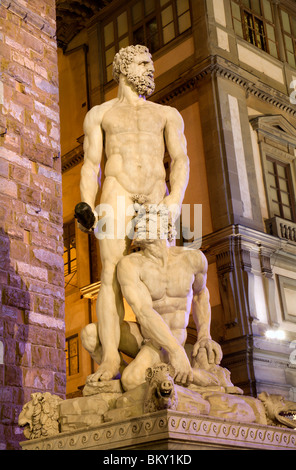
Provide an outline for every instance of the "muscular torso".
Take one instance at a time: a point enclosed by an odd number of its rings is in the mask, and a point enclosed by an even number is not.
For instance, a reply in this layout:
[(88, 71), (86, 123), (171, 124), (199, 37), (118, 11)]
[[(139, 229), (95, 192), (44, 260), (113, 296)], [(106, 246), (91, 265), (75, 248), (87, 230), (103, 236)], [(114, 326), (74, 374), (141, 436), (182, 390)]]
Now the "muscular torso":
[(169, 256), (164, 266), (142, 255), (142, 261), (140, 271), (140, 275), (141, 281), (145, 284), (148, 289), (152, 299), (153, 307), (168, 325), (176, 338), (177, 336), (181, 344), (186, 338), (186, 328), (188, 324), (193, 294), (193, 284), (195, 276), (202, 267), (202, 263), (198, 255), (194, 254), (195, 259), (195, 271), (190, 268), (190, 262), (189, 258), (193, 256), (192, 252), (180, 252), (180, 248), (176, 247), (169, 250)]
[(105, 170), (105, 174), (106, 178), (115, 178), (126, 191), (133, 194), (144, 194), (149, 196), (154, 192), (156, 187), (163, 196), (165, 192), (165, 171), (163, 162), (164, 150), (164, 138), (163, 134), (166, 120), (164, 112), (160, 110), (160, 105), (143, 101), (136, 106), (125, 103), (116, 102), (112, 107), (105, 112), (102, 121), (102, 125), (105, 135), (105, 149), (107, 160)]

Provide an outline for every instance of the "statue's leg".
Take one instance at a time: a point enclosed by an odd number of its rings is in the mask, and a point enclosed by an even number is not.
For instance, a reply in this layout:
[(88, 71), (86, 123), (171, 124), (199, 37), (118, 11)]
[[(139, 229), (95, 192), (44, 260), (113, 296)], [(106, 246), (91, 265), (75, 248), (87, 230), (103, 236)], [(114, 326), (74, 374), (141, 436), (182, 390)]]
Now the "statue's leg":
[(152, 367), (156, 364), (162, 362), (161, 350), (153, 347), (149, 342), (142, 347), (140, 351), (135, 358), (124, 370), (122, 374), (121, 381), (123, 387), (125, 391), (131, 390), (145, 382), (145, 377), (147, 368)]
[[(120, 338), (119, 349), (121, 362), (120, 365), (120, 374), (128, 366), (121, 353), (123, 353), (132, 358), (133, 358), (139, 353), (143, 340), (138, 323), (123, 321), (120, 326)], [(102, 363), (102, 347), (99, 340), (98, 329), (98, 323), (91, 323), (84, 327), (81, 332), (81, 341), (83, 346), (89, 353), (94, 361), (99, 365)], [(99, 380), (100, 370), (91, 375), (91, 381), (95, 381)]]
[(119, 284), (117, 280), (116, 271), (116, 262), (106, 261), (103, 265), (101, 279), (101, 287), (99, 292), (96, 306), (96, 310), (98, 322), (98, 328), (99, 338), (102, 348), (102, 360), (97, 375), (98, 380), (110, 380), (118, 374), (120, 365), (120, 356), (118, 351), (120, 338), (120, 325), (124, 317), (124, 309), (123, 300)]
[(192, 368), (193, 374), (193, 384), (198, 385), (196, 386), (201, 386), (205, 387), (213, 385), (219, 385), (219, 382), (215, 375), (210, 372), (209, 371), (197, 368)]
[(119, 350), (132, 358), (135, 358), (139, 352), (142, 346), (143, 341), (143, 337), (141, 333), (140, 327), (138, 323), (129, 321), (123, 321), (121, 325), (120, 332), (120, 339)]
[(80, 335), (82, 344), (84, 348), (88, 351), (94, 361), (98, 364), (100, 364), (102, 359), (102, 350), (98, 334), (98, 323), (92, 323), (85, 326), (82, 330)]

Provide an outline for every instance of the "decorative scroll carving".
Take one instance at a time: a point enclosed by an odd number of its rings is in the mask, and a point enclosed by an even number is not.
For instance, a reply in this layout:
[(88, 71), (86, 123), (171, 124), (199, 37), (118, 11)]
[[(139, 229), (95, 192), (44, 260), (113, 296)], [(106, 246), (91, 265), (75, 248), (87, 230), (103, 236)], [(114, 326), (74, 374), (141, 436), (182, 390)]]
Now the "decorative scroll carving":
[(191, 447), (208, 445), (212, 444), (216, 447), (220, 445), (224, 448), (267, 449), (296, 449), (296, 432), (290, 429), (276, 427), (228, 422), (223, 419), (189, 415), (180, 411), (164, 410), (152, 414), (123, 420), (119, 423), (109, 423), (71, 434), (67, 433), (50, 438), (23, 442), (21, 448), (29, 450), (63, 450), (86, 449), (122, 449), (127, 448), (131, 445), (136, 446), (162, 439), (177, 440), (179, 448), (189, 442)]

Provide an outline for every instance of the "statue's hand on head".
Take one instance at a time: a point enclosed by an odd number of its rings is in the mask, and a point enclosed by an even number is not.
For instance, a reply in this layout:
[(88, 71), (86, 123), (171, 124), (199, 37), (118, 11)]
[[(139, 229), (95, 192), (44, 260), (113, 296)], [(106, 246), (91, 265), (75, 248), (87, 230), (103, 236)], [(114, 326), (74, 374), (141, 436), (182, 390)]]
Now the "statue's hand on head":
[(180, 216), (181, 210), (181, 205), (177, 203), (175, 199), (170, 195), (166, 196), (165, 196), (161, 203), (159, 205), (160, 208), (163, 205), (165, 205), (168, 209), (169, 214), (171, 218), (171, 222), (174, 224), (179, 216)]
[(78, 222), (78, 226), (82, 231), (89, 232), (93, 230), (96, 218), (91, 208), (88, 203), (83, 202), (79, 202), (75, 207), (75, 211), (74, 215)]

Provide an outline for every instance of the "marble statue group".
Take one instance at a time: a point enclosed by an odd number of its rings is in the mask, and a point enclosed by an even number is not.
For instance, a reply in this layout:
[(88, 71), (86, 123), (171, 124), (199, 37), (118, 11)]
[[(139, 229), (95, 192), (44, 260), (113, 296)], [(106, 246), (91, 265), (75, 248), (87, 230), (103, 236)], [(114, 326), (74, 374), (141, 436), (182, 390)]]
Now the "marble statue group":
[[(182, 117), (176, 109), (146, 100), (154, 90), (154, 67), (151, 55), (146, 47), (138, 45), (122, 49), (114, 56), (113, 75), (118, 85), (118, 97), (94, 107), (87, 113), (84, 123), (84, 160), (80, 180), (81, 203), (76, 206), (75, 213), (80, 229), (87, 232), (94, 230), (101, 215), (96, 212), (96, 199), (99, 187), (99, 175), (102, 156), (105, 151), (106, 161), (100, 204), (111, 206), (115, 228), (113, 237), (100, 237), (99, 242), (102, 267), (100, 288), (96, 305), (97, 321), (86, 326), (81, 333), (82, 344), (98, 365), (96, 372), (88, 377), (82, 397), (71, 400), (55, 400), (54, 408), (59, 408), (60, 431), (65, 431), (101, 422), (136, 416), (161, 409), (175, 409), (197, 414), (208, 414), (238, 421), (266, 424), (268, 419), (278, 422), (282, 410), (291, 410), (292, 405), (282, 401), (274, 413), (273, 400), (266, 394), (262, 398), (245, 397), (242, 390), (232, 384), (229, 371), (221, 366), (222, 348), (210, 337), (211, 311), (207, 281), (208, 260), (200, 250), (179, 246), (174, 243), (174, 225), (180, 213), (189, 178), (189, 161)], [(126, 206), (134, 205), (134, 213), (124, 215), (125, 226), (134, 226), (134, 238), (117, 236), (117, 225), (122, 223), (122, 215), (118, 211), (117, 198), (124, 198)], [(35, 395), (20, 416), (20, 425), (32, 425), (31, 415), (49, 398)], [(186, 345), (188, 322), (191, 313), (196, 327), (196, 341), (189, 354)], [(163, 161), (166, 148), (171, 158), (169, 194), (166, 185), (166, 175)], [(125, 322), (123, 296), (135, 314), (136, 322)], [(126, 364), (120, 353), (128, 355), (132, 360)], [(287, 418), (284, 424), (290, 426)]]
[[(122, 215), (117, 213), (117, 198), (124, 196), (127, 205), (133, 203), (138, 210), (134, 218), (136, 231), (133, 243), (140, 248), (140, 252), (128, 254), (129, 240), (116, 237), (100, 239), (100, 251), (102, 263), (101, 284), (97, 302), (97, 324), (87, 326), (82, 333), (82, 342), (99, 366), (91, 380), (109, 380), (115, 378), (122, 367), (119, 353), (120, 349), (135, 359), (122, 371), (122, 384), (125, 391), (145, 382), (145, 369), (161, 362), (171, 363), (176, 383), (187, 384), (193, 383), (206, 385), (218, 382), (211, 372), (201, 371), (199, 367), (192, 367), (185, 351), (186, 333), (191, 307), (197, 329), (197, 342), (192, 353), (196, 365), (199, 348), (205, 348), (210, 364), (219, 364), (222, 356), (220, 346), (211, 339), (209, 294), (206, 286), (207, 270), (207, 260), (200, 251), (171, 246), (169, 241), (175, 221), (180, 212), (189, 177), (189, 161), (182, 117), (176, 109), (145, 100), (154, 90), (154, 68), (151, 55), (146, 47), (137, 45), (121, 49), (114, 58), (113, 75), (119, 86), (117, 98), (91, 109), (85, 118), (84, 129), (85, 138), (84, 147), (85, 155), (80, 184), (82, 202), (87, 204), (93, 216), (94, 226), (96, 222), (95, 201), (98, 189), (98, 174), (104, 147), (107, 159), (100, 203), (112, 205), (115, 227)], [(124, 324), (123, 295), (136, 315), (137, 325), (128, 326)], [(171, 192), (167, 194), (163, 159), (166, 146), (171, 158), (170, 181)], [(154, 239), (149, 238), (149, 231), (157, 234)], [(125, 223), (129, 224), (131, 215), (126, 217)]]

